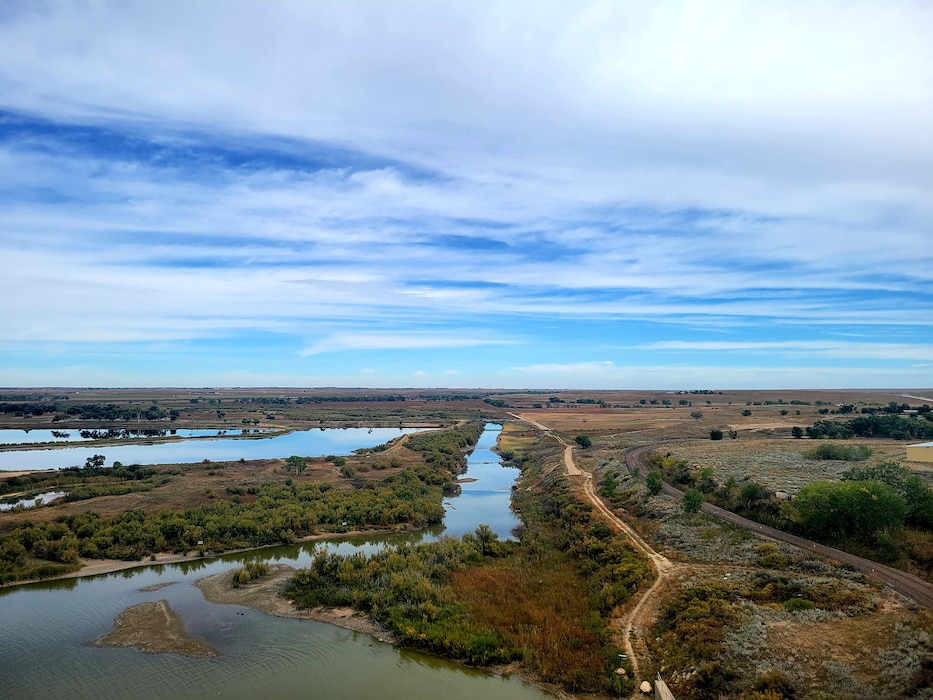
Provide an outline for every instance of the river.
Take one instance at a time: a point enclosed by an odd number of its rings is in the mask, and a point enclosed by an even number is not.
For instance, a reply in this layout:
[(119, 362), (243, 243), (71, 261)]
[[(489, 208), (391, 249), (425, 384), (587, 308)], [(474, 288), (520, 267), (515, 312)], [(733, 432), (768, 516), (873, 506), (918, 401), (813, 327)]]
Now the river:
[[(295, 455), (308, 456), (347, 455), (356, 449), (379, 445), (401, 435), (422, 430), (418, 428), (331, 428), (302, 430), (269, 437), (250, 438), (225, 436), (221, 437), (195, 437), (189, 440), (180, 435), (169, 442), (149, 443), (134, 440), (132, 444), (111, 446), (91, 445), (45, 449), (11, 450), (0, 451), (0, 471), (51, 469), (84, 465), (88, 457), (103, 455), (108, 466), (118, 461), (124, 464), (182, 464), (204, 461), (226, 461), (280, 458)], [(218, 431), (200, 431), (215, 435)]]
[[(520, 700), (547, 697), (542, 691), (516, 678), (481, 672), (417, 653), (400, 650), (365, 635), (323, 623), (269, 616), (245, 607), (207, 603), (194, 583), (198, 578), (238, 567), (245, 560), (261, 559), (298, 566), (308, 565), (316, 545), (344, 552), (369, 551), (397, 542), (431, 539), (443, 533), (459, 535), (485, 522), (504, 538), (519, 523), (509, 509), (510, 489), (518, 470), (503, 468), (492, 451), (500, 427), (489, 424), (470, 457), (466, 476), (478, 481), (464, 483), (461, 495), (447, 499), (445, 525), (422, 532), (380, 537), (354, 537), (321, 543), (272, 548), (205, 561), (141, 568), (103, 576), (57, 581), (0, 589), (0, 697), (34, 700), (45, 698), (264, 698), (301, 698), (409, 700), (442, 696), (446, 699)], [(184, 619), (187, 630), (221, 650), (223, 656), (205, 659), (143, 653), (131, 648), (98, 648), (86, 645), (111, 630), (115, 616), (132, 605), (165, 599)], [(140, 590), (157, 584), (170, 584), (153, 592)]]

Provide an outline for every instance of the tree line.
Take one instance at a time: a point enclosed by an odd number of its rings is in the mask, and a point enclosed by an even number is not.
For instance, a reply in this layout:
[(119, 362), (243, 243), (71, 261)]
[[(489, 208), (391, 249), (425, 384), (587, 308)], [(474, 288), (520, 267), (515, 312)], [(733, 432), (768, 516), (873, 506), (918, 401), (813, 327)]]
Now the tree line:
[(819, 420), (801, 432), (799, 426), (793, 431), (794, 437), (801, 437), (805, 433), (810, 439), (817, 439), (884, 438), (903, 440), (917, 439), (918, 440), (933, 439), (933, 413), (925, 412), (914, 418), (891, 414), (859, 416), (842, 422)]

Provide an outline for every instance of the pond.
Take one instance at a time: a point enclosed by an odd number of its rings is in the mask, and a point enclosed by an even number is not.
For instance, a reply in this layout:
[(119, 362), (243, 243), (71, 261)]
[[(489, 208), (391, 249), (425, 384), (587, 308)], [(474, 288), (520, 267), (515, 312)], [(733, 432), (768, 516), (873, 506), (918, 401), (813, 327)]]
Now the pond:
[(18, 507), (27, 508), (32, 508), (43, 504), (47, 504), (63, 497), (67, 494), (61, 491), (53, 491), (36, 495), (30, 498), (23, 498), (15, 500), (11, 502), (4, 503), (0, 503), (0, 512), (11, 510)]
[[(241, 566), (243, 561), (257, 559), (303, 566), (309, 564), (315, 545), (308, 543), (173, 565), (145, 567), (103, 576), (41, 583), (0, 590), (0, 614), (5, 634), (0, 635), (0, 695), (6, 698), (201, 698), (213, 695), (228, 698), (310, 698), (404, 700), (442, 696), (446, 699), (520, 700), (547, 697), (542, 691), (515, 678), (485, 673), (420, 654), (399, 650), (365, 635), (318, 622), (272, 617), (241, 606), (208, 604), (194, 584), (197, 579)], [(518, 522), (509, 509), (511, 485), (518, 470), (503, 468), (491, 451), (499, 426), (488, 426), (470, 458), (466, 476), (478, 481), (465, 483), (462, 494), (448, 499), (445, 525), (422, 532), (379, 537), (351, 537), (318, 545), (339, 551), (370, 551), (395, 543), (412, 542), (469, 531), (486, 521), (504, 538)], [(115, 616), (132, 605), (165, 599), (182, 617), (189, 633), (200, 636), (223, 652), (221, 657), (200, 659), (168, 655), (148, 655), (131, 648), (97, 648), (86, 645), (111, 630)], [(155, 591), (140, 590), (157, 584), (170, 584)]]
[[(356, 449), (377, 446), (401, 435), (422, 430), (418, 428), (346, 428), (342, 429), (316, 429), (297, 431), (270, 437), (248, 438), (231, 437), (184, 439), (165, 443), (147, 444), (140, 442), (125, 445), (68, 447), (49, 449), (17, 450), (0, 451), (0, 471), (51, 469), (84, 465), (88, 457), (104, 455), (108, 466), (118, 461), (124, 464), (179, 464), (209, 461), (227, 461), (280, 458), (296, 455), (306, 456), (347, 455)], [(206, 431), (211, 435), (216, 435), (218, 431)]]

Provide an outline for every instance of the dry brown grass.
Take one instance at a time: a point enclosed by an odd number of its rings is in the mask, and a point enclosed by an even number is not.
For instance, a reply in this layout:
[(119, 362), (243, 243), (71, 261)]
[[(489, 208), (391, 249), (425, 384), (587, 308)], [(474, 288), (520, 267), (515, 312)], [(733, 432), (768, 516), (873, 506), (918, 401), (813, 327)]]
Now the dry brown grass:
[[(332, 483), (335, 488), (351, 489), (356, 480), (381, 480), (412, 465), (421, 463), (418, 454), (404, 447), (404, 440), (400, 440), (384, 451), (346, 457), (347, 464), (353, 471), (352, 480), (343, 475), (340, 468), (322, 458), (310, 458), (306, 470), (300, 476), (283, 470), (284, 460), (278, 459), (199, 463), (182, 465), (162, 465), (155, 468), (172, 475), (169, 482), (150, 491), (143, 491), (117, 496), (104, 496), (82, 501), (53, 503), (46, 507), (26, 510), (0, 512), (0, 530), (22, 520), (45, 522), (61, 517), (93, 510), (105, 518), (117, 516), (127, 511), (139, 509), (147, 513), (155, 513), (167, 509), (185, 510), (211, 504), (217, 500), (229, 498), (227, 488), (243, 490), (268, 482), (283, 483), (290, 478), (298, 483)], [(254, 497), (247, 493), (240, 496), (244, 502), (250, 502)]]

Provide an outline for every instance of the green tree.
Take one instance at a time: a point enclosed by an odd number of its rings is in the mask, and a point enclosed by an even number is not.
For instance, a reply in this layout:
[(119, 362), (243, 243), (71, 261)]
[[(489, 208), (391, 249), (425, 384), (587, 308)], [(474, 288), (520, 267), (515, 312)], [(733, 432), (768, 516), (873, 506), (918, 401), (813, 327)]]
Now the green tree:
[(702, 418), (703, 417), (703, 413), (698, 411), (693, 411), (689, 414), (694, 420), (698, 420)]
[(695, 489), (690, 489), (685, 492), (681, 505), (684, 512), (689, 513), (695, 513), (699, 512), (704, 501), (702, 493)]
[(646, 484), (649, 494), (653, 496), (657, 495), (662, 491), (663, 483), (661, 475), (659, 471), (656, 470), (649, 473), (646, 477)]
[(796, 439), (800, 439), (804, 436), (804, 431), (801, 427), (797, 426), (793, 426), (791, 430), (792, 436)]
[(886, 460), (875, 465), (855, 467), (844, 472), (840, 477), (845, 481), (876, 481), (888, 485), (905, 501), (908, 509), (906, 519), (909, 523), (924, 527), (933, 527), (933, 490), (916, 474), (896, 461)]
[(812, 483), (800, 490), (793, 502), (793, 507), (803, 528), (814, 535), (834, 537), (851, 536), (865, 540), (872, 539), (878, 532), (900, 527), (903, 523), (908, 510), (907, 504), (892, 488), (883, 483), (875, 481), (858, 481), (838, 482), (823, 481)]
[(592, 443), (591, 439), (585, 435), (577, 435), (574, 439), (577, 444), (583, 449), (587, 449), (591, 447)]
[(501, 553), (501, 547), (498, 541), (498, 536), (488, 524), (483, 523), (478, 526), (474, 532), (481, 549), (483, 556), (491, 555), (496, 556)]
[(761, 492), (760, 486), (755, 482), (747, 482), (742, 488), (740, 492), (740, 502), (746, 507), (750, 507), (760, 498)]
[(723, 440), (724, 434), (722, 430), (714, 428), (710, 430), (709, 435), (711, 440), (716, 441)]
[(716, 488), (716, 482), (713, 476), (714, 472), (713, 468), (707, 467), (700, 470), (700, 473), (697, 486), (702, 493), (712, 493)]
[(106, 459), (104, 455), (96, 454), (86, 459), (85, 468), (91, 469), (94, 468), (99, 468), (104, 466)]
[(286, 459), (283, 468), (285, 471), (292, 472), (299, 474), (306, 470), (308, 458), (295, 455), (292, 455)]

